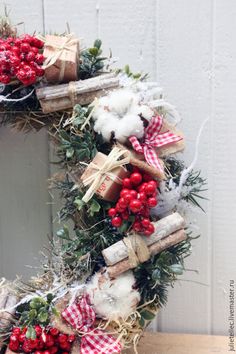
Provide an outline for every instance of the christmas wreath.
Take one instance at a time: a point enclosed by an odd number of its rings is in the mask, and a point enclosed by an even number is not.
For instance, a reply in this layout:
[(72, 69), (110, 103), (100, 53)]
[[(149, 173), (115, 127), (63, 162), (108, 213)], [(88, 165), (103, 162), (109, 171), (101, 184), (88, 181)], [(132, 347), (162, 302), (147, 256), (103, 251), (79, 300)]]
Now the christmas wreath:
[[(60, 35), (18, 35), (7, 17), (1, 19), (0, 36), (0, 79), (1, 123), (25, 132), (46, 128), (55, 148), (61, 170), (50, 179), (49, 188), (59, 190), (64, 203), (58, 215), (60, 227), (50, 241), (50, 252), (42, 261), (42, 271), (26, 283), (17, 278), (13, 283), (2, 280), (0, 288), (0, 341), (3, 349), (9, 353), (14, 352), (42, 354), (64, 354), (79, 352), (83, 354), (119, 353), (125, 348), (133, 345), (135, 349), (144, 330), (167, 300), (167, 290), (184, 271), (184, 259), (191, 254), (191, 242), (193, 238), (189, 213), (195, 207), (201, 208), (199, 202), (205, 181), (192, 167), (186, 167), (176, 154), (184, 149), (184, 136), (176, 127), (180, 117), (175, 108), (164, 99), (162, 89), (154, 82), (149, 82), (146, 75), (131, 72), (128, 66), (123, 69), (111, 69), (112, 58), (102, 56), (101, 41), (96, 39), (92, 48), (81, 49), (80, 41), (71, 33)], [(74, 221), (73, 231), (63, 224), (70, 219)]]

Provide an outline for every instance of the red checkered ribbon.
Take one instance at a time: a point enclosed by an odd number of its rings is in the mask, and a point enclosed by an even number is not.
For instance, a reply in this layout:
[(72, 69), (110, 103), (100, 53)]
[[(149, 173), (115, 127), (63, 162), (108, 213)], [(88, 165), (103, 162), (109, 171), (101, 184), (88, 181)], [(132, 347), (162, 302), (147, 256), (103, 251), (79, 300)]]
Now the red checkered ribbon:
[(163, 171), (163, 169), (157, 155), (155, 148), (161, 147), (182, 140), (182, 137), (178, 136), (173, 133), (169, 131), (163, 132), (165, 133), (160, 133), (163, 123), (163, 118), (160, 116), (154, 116), (149, 124), (145, 130), (144, 138), (144, 142), (140, 143), (136, 136), (129, 137), (129, 141), (130, 141), (134, 150), (140, 153), (144, 154), (146, 160), (148, 164), (154, 167)]
[(83, 335), (81, 338), (81, 354), (107, 354), (120, 353), (121, 349), (121, 344), (110, 335), (99, 329), (93, 329), (94, 322), (96, 317), (95, 312), (92, 307), (88, 303), (86, 297), (83, 297), (80, 302), (74, 303), (68, 307), (62, 312), (62, 316), (74, 329), (85, 333)]

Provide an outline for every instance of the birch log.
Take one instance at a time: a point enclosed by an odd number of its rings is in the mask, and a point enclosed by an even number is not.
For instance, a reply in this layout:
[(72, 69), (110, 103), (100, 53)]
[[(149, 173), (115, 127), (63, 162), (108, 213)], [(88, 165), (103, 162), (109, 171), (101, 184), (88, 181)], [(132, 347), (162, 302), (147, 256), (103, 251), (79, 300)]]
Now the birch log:
[[(155, 243), (161, 239), (173, 233), (178, 230), (183, 229), (185, 225), (185, 222), (183, 218), (180, 214), (176, 212), (154, 223), (155, 229), (154, 233), (148, 237), (143, 237), (144, 240), (148, 247)], [(107, 248), (102, 251), (102, 253), (106, 263), (108, 266), (113, 265), (127, 258), (128, 256), (128, 251), (125, 243), (121, 240)]]
[[(185, 240), (187, 236), (186, 235), (185, 230), (181, 229), (168, 236), (163, 239), (161, 239), (157, 242), (148, 247), (150, 252), (150, 255), (155, 255), (166, 249), (167, 249)], [(111, 278), (114, 278), (128, 270), (132, 268), (128, 258), (125, 259), (112, 266), (108, 267), (107, 268), (108, 273)]]
[(115, 73), (109, 73), (85, 80), (81, 80), (67, 84), (56, 85), (43, 87), (36, 90), (37, 98), (39, 99), (43, 112), (46, 113), (54, 112), (71, 108), (76, 104), (85, 105), (90, 104), (94, 99), (106, 94), (106, 93), (115, 88), (119, 87), (119, 79)]

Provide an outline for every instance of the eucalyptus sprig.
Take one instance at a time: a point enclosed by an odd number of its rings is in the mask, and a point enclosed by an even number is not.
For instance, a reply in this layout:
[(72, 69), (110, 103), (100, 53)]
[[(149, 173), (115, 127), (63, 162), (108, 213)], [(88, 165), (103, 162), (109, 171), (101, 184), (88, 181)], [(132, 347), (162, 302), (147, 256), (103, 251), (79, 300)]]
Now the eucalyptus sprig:
[(108, 58), (101, 56), (102, 52), (101, 45), (102, 45), (102, 41), (100, 39), (96, 39), (93, 45), (93, 47), (83, 50), (81, 54), (81, 63), (79, 67), (79, 75), (80, 79), (87, 79), (93, 77), (100, 71), (104, 68), (104, 61)]

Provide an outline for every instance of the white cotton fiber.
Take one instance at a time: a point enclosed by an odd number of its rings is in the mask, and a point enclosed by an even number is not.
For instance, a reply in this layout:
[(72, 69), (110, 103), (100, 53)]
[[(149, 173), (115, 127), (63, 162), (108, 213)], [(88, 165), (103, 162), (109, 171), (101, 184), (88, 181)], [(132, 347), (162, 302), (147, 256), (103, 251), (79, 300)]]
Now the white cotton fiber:
[(133, 289), (135, 284), (135, 279), (132, 271), (129, 271), (122, 274), (116, 278), (111, 280), (107, 273), (96, 273), (87, 285), (86, 290), (97, 315), (103, 318), (111, 320), (116, 320), (120, 318), (127, 318), (135, 309), (140, 300), (140, 295), (137, 290)]

